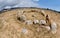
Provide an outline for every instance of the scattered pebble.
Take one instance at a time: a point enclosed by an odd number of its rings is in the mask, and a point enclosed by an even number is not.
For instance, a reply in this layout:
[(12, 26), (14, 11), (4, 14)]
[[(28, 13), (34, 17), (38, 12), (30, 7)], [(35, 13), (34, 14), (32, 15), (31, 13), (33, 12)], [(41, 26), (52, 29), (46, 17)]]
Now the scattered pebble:
[(30, 20), (26, 20), (25, 22), (28, 26), (29, 25), (34, 23)]
[(39, 23), (40, 24), (44, 25), (45, 23), (46, 25), (46, 21), (44, 20), (40, 20)]

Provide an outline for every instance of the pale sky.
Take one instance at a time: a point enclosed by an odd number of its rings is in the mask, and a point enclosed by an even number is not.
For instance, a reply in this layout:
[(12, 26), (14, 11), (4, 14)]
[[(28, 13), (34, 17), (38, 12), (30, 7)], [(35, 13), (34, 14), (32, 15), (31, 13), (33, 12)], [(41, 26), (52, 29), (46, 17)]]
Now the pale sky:
[(4, 8), (8, 9), (6, 8), (17, 7), (39, 7), (42, 8), (40, 7), (45, 8), (49, 8), (55, 10), (60, 11), (60, 0), (0, 0), (0, 10), (4, 9)]

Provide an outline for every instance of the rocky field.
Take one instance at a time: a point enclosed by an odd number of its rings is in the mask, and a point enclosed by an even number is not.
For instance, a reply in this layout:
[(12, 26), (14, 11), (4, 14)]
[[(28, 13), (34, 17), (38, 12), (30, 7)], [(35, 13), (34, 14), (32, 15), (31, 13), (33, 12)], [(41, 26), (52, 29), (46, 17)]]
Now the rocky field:
[[(41, 8), (15, 8), (15, 9), (4, 10), (4, 11), (0, 12), (1, 14), (0, 14), (0, 38), (60, 38), (60, 13), (55, 12), (50, 10), (41, 9)], [(52, 30), (51, 27), (49, 25), (50, 23), (48, 22), (46, 23), (47, 20), (46, 20), (46, 15), (49, 15), (50, 19), (53, 20), (53, 22), (51, 22), (52, 24), (54, 22), (56, 23), (57, 28), (55, 28), (56, 29), (56, 32), (54, 31), (52, 32)], [(41, 21), (42, 19), (43, 21)], [(54, 27), (54, 26), (53, 26)], [(54, 29), (54, 28), (53, 28)], [(55, 33), (54, 32), (55, 32)]]

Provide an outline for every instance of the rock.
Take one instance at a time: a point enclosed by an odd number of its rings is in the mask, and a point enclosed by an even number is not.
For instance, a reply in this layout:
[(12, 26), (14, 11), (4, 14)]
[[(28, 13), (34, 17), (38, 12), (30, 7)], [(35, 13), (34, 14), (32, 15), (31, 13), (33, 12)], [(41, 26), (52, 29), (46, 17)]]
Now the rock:
[(51, 31), (54, 35), (57, 31), (57, 25), (54, 21), (52, 24), (51, 22)]
[(48, 32), (50, 29), (50, 27), (49, 26), (45, 26), (45, 27), (47, 30)]
[(41, 26), (41, 28), (43, 28), (47, 30), (48, 32), (50, 30), (50, 26)]
[(46, 20), (51, 21), (51, 19), (50, 15), (47, 14), (46, 16)]
[(43, 10), (40, 11), (43, 13), (45, 13), (45, 11)]
[(21, 21), (26, 21), (26, 16), (25, 15), (21, 15), (20, 18)]
[(28, 25), (30, 25), (34, 23), (30, 20), (26, 20), (25, 23)]
[(22, 14), (23, 16), (23, 11), (18, 11), (17, 15), (19, 18)]
[(41, 10), (41, 14), (46, 17), (45, 11), (43, 10)]
[(45, 23), (46, 25), (46, 21), (44, 20), (40, 20), (39, 23), (40, 24), (44, 25)]
[(29, 31), (25, 28), (24, 28), (20, 31), (24, 34), (27, 34), (28, 32)]
[(39, 20), (34, 20), (33, 22), (34, 24), (38, 24), (39, 22)]
[(40, 30), (40, 28), (36, 28), (38, 29), (35, 31), (39, 32)]

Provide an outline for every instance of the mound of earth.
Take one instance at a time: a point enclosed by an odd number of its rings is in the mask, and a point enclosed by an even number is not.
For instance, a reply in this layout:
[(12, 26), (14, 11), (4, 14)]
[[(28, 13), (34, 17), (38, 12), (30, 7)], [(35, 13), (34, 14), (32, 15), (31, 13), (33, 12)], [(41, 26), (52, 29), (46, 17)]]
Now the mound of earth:
[[(39, 8), (19, 8), (17, 9), (16, 7), (15, 9), (11, 10), (13, 9), (5, 10), (3, 10), (5, 11), (0, 14), (0, 38), (60, 38), (60, 13), (54, 12), (52, 11)], [(57, 31), (57, 33), (55, 34), (53, 34), (49, 31), (48, 31), (44, 28), (39, 27), (42, 26), (38, 24), (34, 24), (28, 25), (24, 22), (20, 21), (17, 17), (17, 13), (22, 13), (23, 11), (26, 16), (27, 20), (32, 20), (33, 22), (34, 19), (41, 20), (45, 20), (45, 18), (41, 13), (41, 12), (39, 11), (44, 10), (46, 14), (50, 15), (51, 19), (57, 23), (57, 28), (58, 26)], [(35, 15), (37, 17), (33, 18), (35, 17), (31, 15)], [(32, 11), (33, 10), (35, 11)]]

